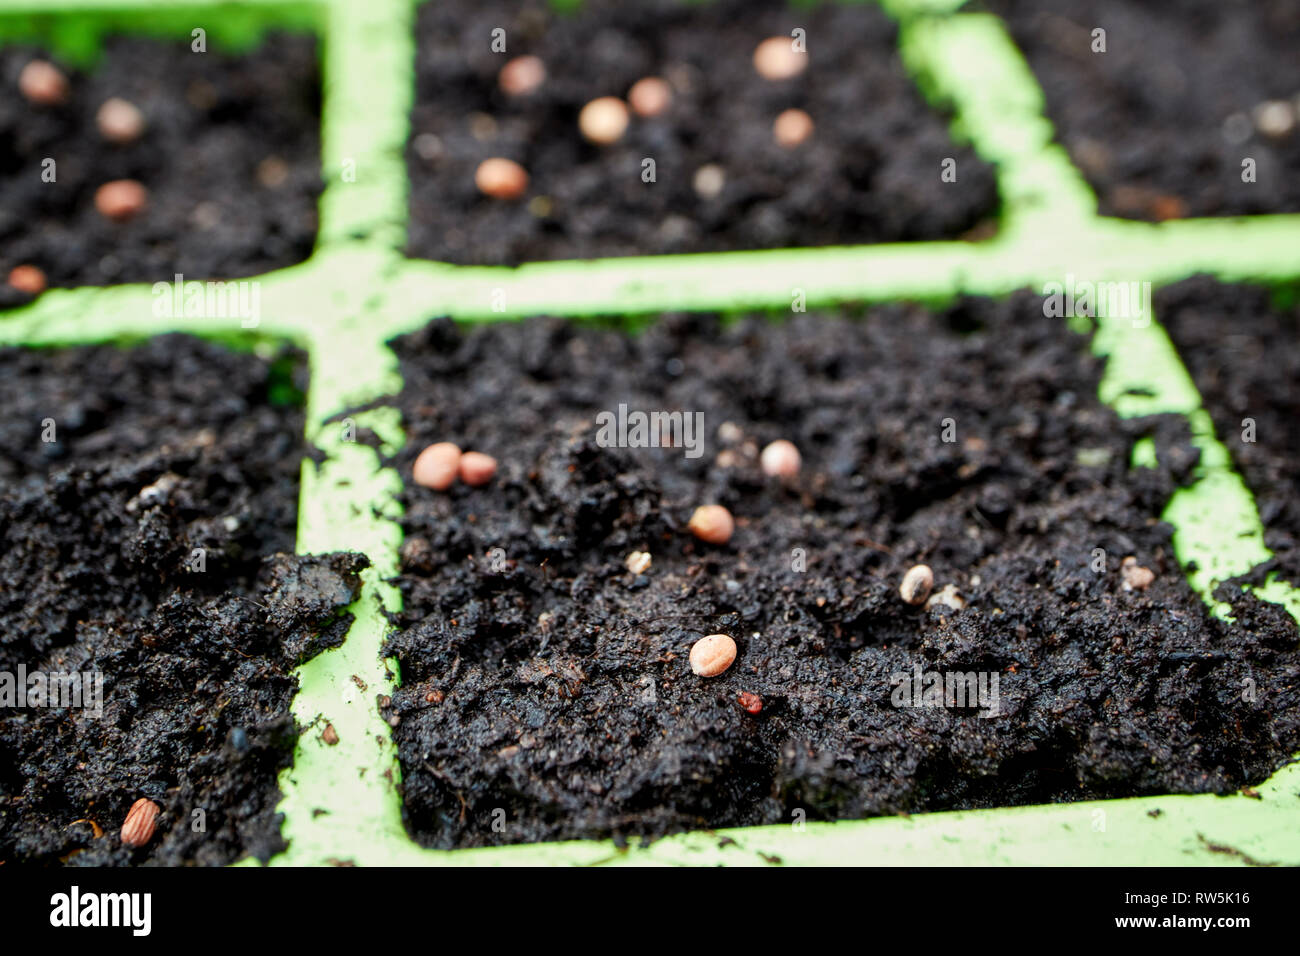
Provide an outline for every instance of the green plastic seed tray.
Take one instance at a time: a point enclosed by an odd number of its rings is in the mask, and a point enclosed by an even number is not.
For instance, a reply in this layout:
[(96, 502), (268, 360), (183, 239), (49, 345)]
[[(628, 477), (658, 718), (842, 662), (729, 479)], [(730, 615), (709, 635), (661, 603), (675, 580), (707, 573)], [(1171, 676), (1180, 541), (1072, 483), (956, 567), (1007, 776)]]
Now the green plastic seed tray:
[[(1097, 217), (1092, 193), (1052, 136), (1037, 83), (1000, 20), (941, 0), (887, 0), (906, 66), (928, 99), (951, 110), (953, 134), (997, 167), (1002, 208), (999, 233), (988, 240), (549, 262), (511, 268), (454, 266), (404, 258), (408, 187), (403, 156), (413, 91), (413, 0), (248, 0), (239, 4), (184, 0), (0, 0), (0, 42), (39, 41), (72, 62), (89, 62), (108, 31), (184, 37), (201, 25), (213, 43), (247, 47), (269, 28), (315, 31), (323, 41), (323, 191), (317, 245), (307, 262), (261, 276), (261, 335), (294, 342), (309, 354), (308, 439), (327, 454), (320, 464), (303, 461), (297, 544), (300, 553), (363, 550), (372, 560), (345, 644), (301, 666), (294, 714), (305, 725), (323, 714), (339, 732), (336, 747), (304, 734), (280, 783), (287, 848), (270, 865), (317, 865), (344, 860), (364, 865), (747, 864), (950, 863), (1145, 865), (1300, 864), (1300, 764), (1290, 763), (1257, 789), (1258, 796), (1177, 795), (683, 834), (624, 849), (603, 840), (451, 851), (422, 850), (403, 829), (396, 752), (375, 698), (393, 687), (397, 667), (379, 656), (389, 625), (379, 609), (398, 610), (401, 596), (387, 581), (398, 571), (400, 478), (370, 446), (343, 440), (335, 416), (400, 390), (397, 360), (384, 343), (442, 313), (464, 320), (499, 321), (543, 313), (565, 316), (750, 308), (788, 308), (792, 288), (804, 289), (810, 306), (901, 298), (936, 300), (963, 293), (998, 296), (1063, 280), (1067, 274), (1166, 285), (1201, 271), (1228, 281), (1296, 279), (1300, 274), (1300, 214), (1146, 224)], [(1256, 507), (1157, 316), (1145, 326), (1098, 317), (1094, 348), (1107, 358), (1101, 397), (1125, 417), (1169, 412), (1186, 416), (1202, 455), (1193, 483), (1175, 493), (1162, 517), (1176, 527), (1174, 545), (1193, 588), (1223, 616), (1212, 595), (1217, 581), (1244, 573), (1269, 557)], [(47, 346), (135, 338), (176, 330), (220, 339), (231, 335), (229, 318), (155, 319), (149, 284), (47, 291), (32, 304), (0, 316), (0, 343)], [(375, 431), (390, 454), (403, 444), (397, 409), (380, 403), (355, 421)], [(1300, 619), (1300, 590), (1274, 580), (1256, 590)]]

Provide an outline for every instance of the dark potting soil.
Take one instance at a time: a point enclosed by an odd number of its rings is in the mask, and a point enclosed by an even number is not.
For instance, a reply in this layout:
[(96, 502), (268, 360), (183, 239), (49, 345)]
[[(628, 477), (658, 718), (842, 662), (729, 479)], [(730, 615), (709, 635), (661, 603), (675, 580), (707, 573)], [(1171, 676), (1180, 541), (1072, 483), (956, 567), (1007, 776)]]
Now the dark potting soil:
[[(298, 732), (288, 706), (298, 684), (290, 671), (298, 662), (342, 640), (364, 559), (354, 554), (293, 557), (299, 470), (304, 448), (302, 407), (274, 402), (302, 387), (306, 367), (295, 353), (282, 352), (266, 361), (174, 334), (128, 349), (102, 346), (50, 351), (0, 349), (0, 655), (3, 673), (102, 673), (103, 712), (54, 706), (0, 707), (0, 862), (95, 864), (224, 864), (249, 854), (265, 859), (281, 847), (277, 775), (290, 761)], [(141, 850), (124, 847), (118, 835), (127, 810), (141, 796), (163, 808), (155, 838)]]
[(1300, 586), (1300, 308), (1295, 287), (1278, 297), (1264, 287), (1224, 285), (1208, 277), (1197, 277), (1156, 292), (1155, 313), (1173, 339), (1196, 384), (1219, 435), (1256, 498), (1268, 546), (1276, 556), (1260, 573), (1276, 569), (1284, 579)]
[[(417, 19), (417, 90), (408, 155), (411, 184), (409, 255), (458, 263), (513, 264), (520, 261), (957, 238), (978, 225), (989, 226), (998, 209), (993, 173), (969, 149), (952, 144), (943, 118), (929, 110), (905, 72), (895, 49), (896, 27), (873, 5), (790, 6), (771, 0), (627, 3), (593, 0), (574, 13), (557, 13), (541, 0), (448, 0), (422, 6)], [(652, 74), (666, 78), (675, 89), (671, 109), (654, 120), (633, 117), (621, 142), (605, 147), (590, 145), (580, 135), (576, 118), (585, 103), (602, 96), (625, 97), (634, 82)], [(795, 28), (805, 29), (810, 66), (798, 78), (777, 82), (762, 80), (752, 64), (753, 49), (768, 36), (789, 36)], [(520, 162), (530, 174), (530, 188), (519, 201), (492, 200), (478, 193), (473, 177), (480, 161), (497, 155)], [(497, 75), (508, 60), (524, 53), (541, 57), (549, 75), (538, 92), (522, 98), (509, 98), (498, 88)], [(816, 125), (811, 140), (792, 150), (774, 143), (772, 123), (783, 110), (797, 107), (809, 112)], [(697, 170), (712, 163), (723, 168), (726, 182), (717, 198), (701, 199), (692, 185)], [(941, 181), (943, 159), (956, 159), (957, 182)], [(493, 29), (506, 30), (507, 52), (492, 52)], [(655, 160), (655, 182), (641, 179), (645, 158)]]
[[(319, 74), (313, 38), (272, 34), (255, 50), (238, 56), (191, 52), (189, 36), (174, 42), (122, 37), (109, 39), (100, 62), (86, 73), (57, 62), (69, 77), (71, 93), (65, 106), (35, 106), (17, 93), (17, 75), (32, 58), (51, 59), (46, 52), (27, 47), (0, 48), (0, 80), (6, 87), (0, 108), (0, 306), (27, 300), (2, 281), (13, 266), (31, 263), (44, 271), (52, 287), (171, 281), (177, 272), (191, 279), (241, 278), (300, 262), (310, 255), (317, 227), (316, 199), (322, 188), (319, 153)], [(149, 192), (148, 208), (132, 221), (114, 224), (94, 209), (94, 194), (102, 184), (119, 179), (138, 179)], [(101, 105), (113, 96), (136, 104), (146, 117), (145, 133), (130, 145), (110, 145), (99, 135), (95, 118)], [(56, 182), (42, 181), (43, 160), (55, 159)]]
[[(1083, 339), (1043, 316), (1041, 299), (1024, 293), (1004, 303), (971, 299), (934, 313), (903, 304), (870, 308), (864, 320), (829, 314), (725, 324), (710, 315), (665, 315), (638, 337), (548, 318), (463, 330), (444, 319), (396, 341), (406, 385), (399, 399), (410, 441), (395, 463), (407, 480), (400, 585), (405, 604), (389, 648), (400, 662), (403, 686), (391, 699), (409, 829), (423, 845), (446, 847), (584, 837), (652, 835), (685, 828), (789, 822), (797, 809), (814, 819), (1177, 792), (1228, 792), (1266, 777), (1300, 745), (1300, 654), (1295, 623), (1279, 608), (1232, 590), (1237, 625), (1212, 620), (1180, 572), (1160, 510), (1197, 461), (1183, 418), (1119, 419), (1096, 399), (1101, 366)], [(631, 410), (703, 413), (703, 450), (602, 446), (596, 416), (623, 403)], [(444, 439), (497, 456), (501, 467), (489, 486), (436, 492), (409, 484), (418, 450)], [(918, 666), (927, 674), (998, 675), (999, 713), (894, 704)], [(919, 561), (962, 593), (965, 609), (910, 607), (897, 596), (902, 574)], [(728, 633), (740, 644), (736, 664), (713, 680), (693, 676), (686, 656), (697, 638)], [(685, 530), (694, 507), (722, 503), (738, 520), (729, 546), (703, 545)], [(756, 456), (774, 438), (792, 439), (805, 457), (801, 476), (787, 483), (763, 477)], [(1124, 590), (1120, 565), (1130, 554), (1156, 574), (1149, 590)], [(1129, 468), (1132, 445), (1143, 434), (1155, 437), (1158, 468)], [(624, 566), (630, 551), (650, 552), (653, 565), (638, 577)], [(1240, 694), (1246, 675), (1269, 691), (1250, 704)], [(742, 692), (762, 698), (757, 716), (738, 704)]]
[[(1300, 211), (1300, 56), (1300, 7), (1290, 0), (1166, 0), (1156, 3), (1133, 3), (1128, 0), (980, 0), (979, 6), (1003, 16), (1044, 90), (1048, 114), (1062, 143), (1098, 195), (1102, 214), (1142, 220)], [(1105, 53), (1093, 53), (1093, 30), (1105, 29)], [(1255, 160), (1255, 182), (1243, 182), (1243, 159)], [(1272, 100), (1281, 102), (1270, 110), (1261, 109)]]

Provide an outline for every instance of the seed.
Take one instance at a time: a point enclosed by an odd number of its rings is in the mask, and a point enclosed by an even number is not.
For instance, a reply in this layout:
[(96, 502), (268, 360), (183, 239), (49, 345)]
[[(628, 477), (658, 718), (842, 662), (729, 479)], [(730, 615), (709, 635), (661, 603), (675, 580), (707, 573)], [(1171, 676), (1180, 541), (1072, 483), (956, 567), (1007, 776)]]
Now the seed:
[(912, 605), (919, 605), (924, 603), (931, 592), (934, 582), (934, 577), (931, 568), (923, 564), (919, 564), (909, 569), (904, 576), (899, 591), (900, 595), (905, 602)]
[(650, 553), (642, 551), (633, 551), (626, 556), (625, 563), (627, 570), (636, 575), (642, 574), (651, 568), (652, 561), (652, 557)]
[(461, 479), (465, 484), (477, 487), (485, 484), (491, 480), (497, 468), (497, 460), (491, 456), (480, 452), (467, 452), (459, 460), (459, 474)]
[(276, 188), (284, 184), (290, 173), (290, 168), (287, 162), (279, 156), (271, 155), (259, 162), (255, 172), (256, 178), (259, 184), (267, 188)]
[(966, 602), (955, 585), (950, 583), (945, 585), (939, 591), (932, 595), (926, 603), (927, 609), (938, 605), (945, 606), (953, 610), (963, 610), (966, 606)]
[(508, 159), (495, 157), (484, 160), (477, 168), (475, 175), (475, 184), (482, 193), (496, 199), (511, 200), (520, 198), (527, 191), (529, 180), (528, 174), (520, 164)]
[(778, 115), (773, 125), (774, 138), (779, 145), (785, 148), (790, 149), (798, 146), (811, 137), (814, 127), (813, 120), (805, 111), (798, 109), (787, 109)]
[(481, 112), (473, 112), (469, 118), (469, 127), (472, 137), (479, 142), (487, 142), (495, 139), (498, 134), (498, 122), (492, 115)]
[(610, 96), (595, 99), (585, 105), (580, 112), (578, 121), (580, 130), (587, 140), (598, 145), (609, 145), (621, 138), (626, 130), (629, 120), (627, 107), (620, 99)]
[(1121, 575), (1123, 580), (1122, 589), (1126, 591), (1139, 590), (1145, 590), (1155, 581), (1155, 574), (1148, 568), (1138, 565), (1135, 557), (1129, 556), (1123, 559), (1121, 570)]
[(724, 545), (730, 540), (734, 531), (734, 520), (728, 509), (719, 505), (706, 505), (695, 508), (687, 528), (699, 539), (712, 544)]
[(146, 798), (140, 798), (135, 801), (129, 810), (121, 829), (121, 840), (124, 846), (139, 847), (146, 845), (154, 834), (157, 817), (161, 811), (157, 804)]
[(8, 286), (28, 295), (38, 295), (46, 289), (46, 277), (42, 270), (35, 266), (28, 264), (22, 264), (13, 268), (8, 276)]
[(702, 638), (693, 645), (689, 654), (689, 662), (693, 673), (698, 676), (711, 677), (721, 674), (731, 666), (737, 655), (737, 645), (730, 636), (723, 634), (714, 634)]
[(754, 51), (753, 62), (756, 70), (764, 78), (770, 80), (782, 80), (791, 78), (799, 74), (807, 67), (807, 54), (794, 50), (792, 37), (775, 36), (762, 41)]
[(334, 746), (338, 744), (340, 739), (338, 734), (332, 723), (327, 723), (322, 733), (322, 739), (324, 743), (330, 746)]
[(522, 55), (509, 60), (501, 69), (498, 75), (499, 86), (508, 96), (524, 96), (532, 93), (538, 89), (546, 79), (547, 71), (544, 63), (539, 57), (531, 55)]
[(58, 105), (66, 101), (70, 87), (66, 77), (59, 69), (49, 62), (41, 60), (33, 60), (24, 66), (19, 76), (18, 83), (20, 91), (27, 100), (37, 105), (46, 106)]
[(1296, 125), (1296, 115), (1291, 103), (1284, 100), (1273, 100), (1260, 103), (1253, 111), (1255, 126), (1260, 132), (1269, 137), (1278, 138), (1287, 136)]
[(127, 144), (136, 140), (142, 135), (145, 125), (144, 115), (138, 107), (124, 99), (113, 97), (103, 103), (97, 113), (96, 122), (100, 135), (109, 142), (120, 145)]
[(97, 211), (106, 218), (118, 222), (124, 222), (138, 215), (146, 205), (148, 196), (145, 187), (135, 180), (116, 180), (103, 184), (96, 192), (94, 201)]
[(660, 77), (650, 76), (637, 81), (628, 91), (628, 101), (633, 111), (640, 116), (649, 118), (659, 115), (667, 110), (672, 101), (672, 91), (668, 83)]
[(756, 715), (761, 712), (763, 705), (763, 701), (760, 696), (751, 692), (743, 692), (738, 695), (738, 700), (742, 708), (751, 715)]
[(460, 447), (447, 441), (428, 446), (420, 454), (413, 465), (413, 478), (418, 485), (441, 491), (448, 489), (456, 480), (462, 456)]
[(726, 177), (724, 169), (720, 166), (715, 164), (706, 164), (697, 170), (693, 178), (693, 187), (696, 193), (702, 198), (709, 199), (716, 198), (722, 191), (725, 185)]
[(762, 470), (766, 475), (776, 477), (793, 477), (799, 473), (801, 466), (801, 456), (796, 446), (787, 440), (779, 439), (767, 445), (763, 450), (760, 457), (760, 462)]

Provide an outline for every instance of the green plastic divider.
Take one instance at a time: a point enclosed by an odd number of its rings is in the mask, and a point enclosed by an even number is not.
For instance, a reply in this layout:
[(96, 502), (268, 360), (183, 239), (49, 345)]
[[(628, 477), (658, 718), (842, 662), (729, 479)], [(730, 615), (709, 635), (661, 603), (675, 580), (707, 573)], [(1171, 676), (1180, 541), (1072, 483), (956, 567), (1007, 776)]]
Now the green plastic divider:
[[(998, 237), (983, 243), (928, 243), (541, 263), (515, 269), (455, 266), (403, 259), (408, 185), (403, 152), (413, 87), (412, 0), (248, 0), (239, 4), (183, 0), (0, 0), (0, 42), (39, 39), (79, 62), (90, 62), (103, 34), (115, 29), (188, 39), (191, 28), (204, 26), (212, 43), (242, 48), (272, 27), (318, 30), (324, 51), (323, 192), (318, 246), (308, 263), (261, 276), (261, 336), (292, 340), (309, 352), (308, 435), (329, 457), (303, 466), (298, 549), (304, 553), (359, 549), (372, 557), (346, 642), (300, 668), (294, 716), (308, 727), (281, 782), (288, 848), (273, 864), (833, 864), (837, 863), (1300, 864), (1300, 764), (1286, 766), (1257, 789), (1258, 797), (1183, 795), (684, 834), (624, 850), (605, 840), (442, 852), (418, 848), (403, 830), (395, 749), (375, 701), (397, 682), (396, 666), (379, 658), (389, 611), (400, 608), (400, 594), (386, 582), (397, 570), (399, 477), (368, 446), (345, 441), (346, 409), (378, 402), (351, 423), (375, 430), (389, 453), (404, 442), (397, 411), (381, 401), (401, 388), (396, 359), (384, 342), (441, 314), (479, 322), (547, 312), (574, 316), (684, 309), (788, 308), (798, 289), (812, 306), (858, 301), (943, 299), (960, 293), (999, 295), (1069, 279), (1168, 283), (1204, 271), (1228, 281), (1293, 279), (1299, 273), (1300, 215), (1172, 222), (1157, 226), (1100, 218), (1085, 182), (1053, 139), (1037, 83), (998, 19), (982, 14), (953, 13), (962, 0), (881, 0), (900, 25), (901, 56), (929, 99), (953, 112), (953, 131), (997, 166), (1004, 213)], [(1124, 416), (1166, 411), (1188, 416), (1203, 459), (1193, 484), (1177, 493), (1166, 510), (1180, 561), (1196, 565), (1188, 579), (1218, 614), (1214, 585), (1268, 558), (1254, 501), (1213, 430), (1190, 378), (1159, 324), (1101, 316), (1093, 346), (1108, 359), (1101, 395)], [(179, 331), (225, 339), (232, 320), (154, 318), (150, 285), (53, 291), (0, 318), (0, 343), (55, 346)], [(1300, 591), (1275, 580), (1258, 592), (1300, 617)], [(329, 747), (320, 738), (324, 723), (333, 724), (340, 742)], [(1149, 442), (1134, 448), (1135, 467), (1155, 453)]]

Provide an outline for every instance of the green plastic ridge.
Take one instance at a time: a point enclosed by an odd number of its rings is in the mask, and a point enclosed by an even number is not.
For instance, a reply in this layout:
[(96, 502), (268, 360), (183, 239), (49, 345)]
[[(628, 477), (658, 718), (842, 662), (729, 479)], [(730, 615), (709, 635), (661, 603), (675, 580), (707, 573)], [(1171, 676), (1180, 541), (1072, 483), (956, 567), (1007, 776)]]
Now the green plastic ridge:
[[(606, 840), (445, 851), (422, 850), (404, 832), (395, 749), (375, 700), (395, 686), (396, 666), (379, 658), (388, 627), (383, 612), (400, 609), (400, 594), (386, 582), (397, 570), (400, 477), (369, 446), (344, 440), (343, 412), (393, 395), (402, 387), (395, 357), (383, 343), (441, 313), (476, 321), (508, 320), (531, 314), (620, 315), (675, 309), (788, 308), (797, 289), (811, 306), (892, 299), (938, 300), (962, 293), (1000, 295), (1076, 276), (1163, 285), (1203, 271), (1227, 281), (1290, 279), (1299, 273), (1300, 215), (1169, 222), (1159, 226), (1099, 218), (1089, 189), (1053, 138), (1036, 81), (999, 20), (984, 14), (951, 13), (962, 0), (881, 0), (900, 25), (900, 54), (928, 98), (953, 112), (953, 131), (996, 165), (1004, 215), (997, 238), (981, 243), (946, 242), (538, 263), (517, 268), (463, 267), (403, 259), (408, 188), (404, 155), (413, 85), (413, 0), (248, 0), (241, 4), (174, 0), (0, 0), (0, 42), (39, 39), (77, 62), (89, 62), (109, 29), (188, 37), (192, 26), (208, 28), (211, 43), (243, 48), (273, 28), (314, 29), (323, 40), (322, 197), (318, 245), (308, 262), (262, 276), (260, 336), (288, 340), (308, 349), (312, 374), (307, 402), (308, 438), (329, 455), (323, 463), (303, 462), (298, 551), (364, 550), (372, 559), (345, 643), (301, 667), (293, 714), (307, 728), (281, 781), (286, 850), (273, 865), (368, 864), (399, 865), (981, 863), (1132, 865), (1300, 864), (1300, 765), (1289, 764), (1258, 788), (1258, 797), (1165, 796), (685, 834), (622, 850)], [(1254, 500), (1216, 437), (1192, 381), (1158, 322), (1142, 325), (1099, 317), (1093, 348), (1108, 359), (1101, 395), (1124, 416), (1169, 412), (1187, 415), (1203, 459), (1193, 484), (1175, 494), (1163, 516), (1176, 527), (1175, 548), (1193, 586), (1218, 614), (1226, 611), (1211, 595), (1217, 581), (1245, 572), (1268, 557)], [(231, 319), (157, 319), (150, 284), (53, 291), (0, 319), (0, 344), (56, 346), (184, 331), (217, 339), (231, 336)], [(381, 403), (352, 421), (377, 433), (387, 455), (404, 443), (397, 409)], [(1300, 590), (1276, 580), (1257, 592), (1300, 618)], [(333, 724), (340, 742), (328, 747), (320, 737), (325, 722)], [(1150, 461), (1155, 447), (1134, 447), (1134, 467)]]

